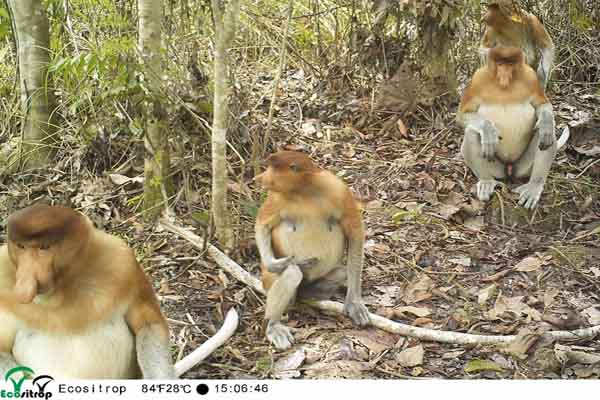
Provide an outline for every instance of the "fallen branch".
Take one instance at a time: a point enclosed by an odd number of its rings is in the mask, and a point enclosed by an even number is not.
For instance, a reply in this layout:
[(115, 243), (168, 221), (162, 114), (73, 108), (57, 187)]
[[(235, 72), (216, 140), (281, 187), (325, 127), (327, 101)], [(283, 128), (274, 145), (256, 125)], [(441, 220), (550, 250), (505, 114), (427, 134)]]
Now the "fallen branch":
[[(423, 340), (456, 344), (492, 344), (512, 342), (517, 336), (512, 335), (481, 335), (435, 330), (412, 326), (396, 322), (370, 312), (371, 325), (388, 332)], [(207, 248), (209, 253), (221, 268), (230, 273), (233, 277), (251, 287), (258, 292), (265, 294), (261, 282), (228, 257), (213, 245), (208, 244)], [(592, 327), (568, 331), (553, 331), (545, 333), (557, 340), (574, 340), (591, 338), (600, 333), (600, 325)], [(189, 231), (176, 225), (169, 221), (161, 220), (161, 224), (165, 229), (182, 237), (199, 249), (203, 249), (203, 239)], [(332, 301), (307, 301), (306, 303), (315, 308), (343, 315), (343, 304)]]
[(193, 367), (202, 361), (207, 357), (215, 350), (226, 342), (233, 334), (237, 328), (239, 320), (238, 314), (235, 308), (231, 308), (226, 315), (223, 325), (217, 332), (217, 333), (206, 341), (191, 353), (175, 364), (175, 372), (177, 377), (179, 377)]

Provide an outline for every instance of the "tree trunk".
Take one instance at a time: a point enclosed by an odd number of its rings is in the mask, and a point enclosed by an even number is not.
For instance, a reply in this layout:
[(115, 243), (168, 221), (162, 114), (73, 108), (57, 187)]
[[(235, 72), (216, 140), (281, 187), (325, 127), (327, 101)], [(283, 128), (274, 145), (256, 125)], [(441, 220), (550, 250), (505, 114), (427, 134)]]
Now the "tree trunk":
[(212, 135), (212, 211), (217, 239), (223, 248), (230, 250), (233, 246), (233, 234), (227, 212), (227, 180), (228, 170), (227, 165), (226, 142), (229, 110), (228, 105), (229, 84), (228, 83), (229, 61), (227, 52), (235, 31), (235, 26), (239, 13), (239, 0), (232, 0), (228, 10), (224, 12), (224, 7), (219, 0), (212, 0), (215, 28), (214, 91), (214, 105)]
[(162, 0), (138, 0), (138, 47), (140, 55), (140, 64), (143, 75), (143, 84), (147, 90), (147, 95), (142, 107), (144, 115), (145, 176), (144, 185), (144, 202), (145, 220), (154, 221), (160, 214), (163, 207), (168, 210), (168, 199), (171, 187), (168, 177), (169, 176), (170, 158), (168, 142), (168, 133), (164, 126), (163, 119), (164, 113), (159, 98), (162, 69), (160, 52), (161, 46), (161, 36)]
[(24, 118), (21, 141), (17, 152), (10, 157), (5, 172), (12, 172), (18, 168), (33, 168), (47, 165), (54, 153), (52, 145), (55, 140), (54, 135), (53, 113), (55, 109), (55, 100), (50, 77), (48, 73), (48, 65), (50, 61), (49, 38), (49, 23), (41, 0), (8, 0), (7, 2), (12, 17), (14, 34), (17, 47), (21, 101)]

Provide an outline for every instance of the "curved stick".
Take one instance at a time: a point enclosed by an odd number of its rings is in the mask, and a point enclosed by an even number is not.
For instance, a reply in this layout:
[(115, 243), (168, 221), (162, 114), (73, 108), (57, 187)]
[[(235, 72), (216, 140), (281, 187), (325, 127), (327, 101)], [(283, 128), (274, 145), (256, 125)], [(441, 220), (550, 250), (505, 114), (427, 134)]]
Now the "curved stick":
[(178, 377), (202, 361), (207, 357), (215, 350), (226, 342), (233, 334), (238, 327), (239, 319), (237, 311), (232, 307), (228, 312), (221, 328), (217, 332), (217, 333), (206, 341), (199, 347), (174, 365), (176, 376)]
[[(481, 335), (447, 331), (441, 331), (413, 326), (396, 322), (370, 312), (371, 324), (378, 328), (391, 333), (407, 336), (423, 340), (457, 344), (488, 344), (509, 343), (516, 339), (516, 335)], [(262, 283), (214, 246), (208, 243), (208, 251), (218, 265), (238, 280), (251, 287), (258, 292), (265, 294)], [(592, 338), (600, 333), (600, 325), (569, 331), (552, 331), (544, 333), (557, 340), (571, 340)], [(203, 249), (203, 239), (187, 230), (162, 219), (161, 224), (165, 229), (182, 237), (199, 249)], [(306, 301), (305, 303), (320, 310), (343, 314), (343, 304), (333, 301)]]

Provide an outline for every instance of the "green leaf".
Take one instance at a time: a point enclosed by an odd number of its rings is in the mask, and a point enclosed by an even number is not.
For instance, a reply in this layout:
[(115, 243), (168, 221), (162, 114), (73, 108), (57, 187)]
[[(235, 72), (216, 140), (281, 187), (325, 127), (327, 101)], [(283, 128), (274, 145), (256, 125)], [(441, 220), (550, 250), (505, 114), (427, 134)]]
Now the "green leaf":
[(468, 362), (464, 368), (465, 372), (470, 373), (478, 372), (483, 371), (488, 371), (503, 372), (503, 368), (495, 362), (487, 360), (473, 359)]

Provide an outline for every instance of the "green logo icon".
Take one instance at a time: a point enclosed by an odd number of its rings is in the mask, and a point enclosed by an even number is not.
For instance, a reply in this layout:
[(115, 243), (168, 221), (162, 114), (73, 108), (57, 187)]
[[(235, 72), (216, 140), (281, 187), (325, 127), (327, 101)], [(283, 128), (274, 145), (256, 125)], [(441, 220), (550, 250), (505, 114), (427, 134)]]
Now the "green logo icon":
[[(18, 366), (13, 368), (6, 372), (5, 377), (5, 381), (10, 381), (13, 386), (13, 391), (11, 392), (4, 390), (0, 391), (0, 398), (17, 398), (21, 397), (21, 387), (24, 381), (31, 378), (34, 373), (33, 369), (23, 366)], [(20, 379), (16, 380), (12, 378), (13, 375), (20, 372), (24, 373)]]

